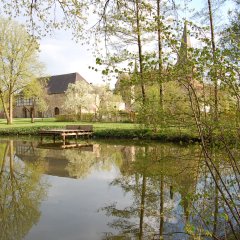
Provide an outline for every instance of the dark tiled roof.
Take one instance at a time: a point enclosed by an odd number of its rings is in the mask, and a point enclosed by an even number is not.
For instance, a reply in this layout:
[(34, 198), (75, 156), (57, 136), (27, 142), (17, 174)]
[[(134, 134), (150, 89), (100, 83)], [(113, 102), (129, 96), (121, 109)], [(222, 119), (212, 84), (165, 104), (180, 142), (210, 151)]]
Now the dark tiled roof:
[(77, 82), (75, 81), (83, 81), (88, 82), (78, 73), (72, 73), (68, 74), (58, 75), (52, 76), (50, 77), (47, 85), (48, 90), (48, 94), (57, 94), (64, 93), (67, 89), (69, 84), (71, 83), (73, 84)]

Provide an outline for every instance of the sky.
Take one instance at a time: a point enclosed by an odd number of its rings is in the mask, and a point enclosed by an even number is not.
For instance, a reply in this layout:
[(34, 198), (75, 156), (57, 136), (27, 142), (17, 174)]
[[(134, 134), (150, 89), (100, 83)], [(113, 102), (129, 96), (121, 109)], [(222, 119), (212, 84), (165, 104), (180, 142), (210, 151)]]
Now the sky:
[(50, 75), (57, 75), (70, 73), (77, 72), (83, 77), (90, 83), (97, 84), (102, 84), (104, 83), (100, 72), (96, 72), (93, 70), (89, 69), (89, 65), (95, 67), (95, 58), (87, 45), (82, 45), (81, 43), (77, 43), (73, 40), (70, 32), (61, 31), (57, 31), (53, 36), (46, 37), (40, 41), (40, 61), (44, 63), (46, 69), (46, 73)]

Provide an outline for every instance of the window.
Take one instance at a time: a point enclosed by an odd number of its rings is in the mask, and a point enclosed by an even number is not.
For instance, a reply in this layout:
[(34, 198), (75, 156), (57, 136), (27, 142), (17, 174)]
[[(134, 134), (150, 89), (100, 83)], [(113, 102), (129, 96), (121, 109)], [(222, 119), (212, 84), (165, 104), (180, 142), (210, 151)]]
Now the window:
[(33, 99), (32, 98), (26, 99), (22, 98), (18, 98), (16, 102), (16, 105), (19, 106), (32, 106), (33, 104)]
[(20, 155), (30, 155), (34, 154), (34, 150), (31, 146), (23, 145), (17, 145), (16, 149), (16, 153)]

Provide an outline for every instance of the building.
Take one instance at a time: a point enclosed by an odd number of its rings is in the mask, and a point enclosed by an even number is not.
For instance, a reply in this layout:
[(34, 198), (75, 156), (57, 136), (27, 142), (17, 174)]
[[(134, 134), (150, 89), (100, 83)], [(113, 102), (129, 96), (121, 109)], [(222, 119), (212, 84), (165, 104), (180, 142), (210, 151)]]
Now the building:
[(37, 107), (34, 107), (37, 101), (36, 99), (27, 99), (20, 97), (18, 98), (16, 102), (16, 106), (14, 108), (14, 117), (18, 118), (27, 118), (31, 116), (32, 114), (36, 117), (54, 117), (60, 114), (64, 114), (63, 109), (63, 105), (65, 101), (65, 93), (67, 89), (69, 84), (74, 84), (78, 81), (83, 81), (89, 84), (79, 73), (68, 73), (70, 74), (57, 75), (51, 76), (47, 82), (46, 91), (46, 100), (48, 107), (47, 111), (43, 113), (38, 110)]

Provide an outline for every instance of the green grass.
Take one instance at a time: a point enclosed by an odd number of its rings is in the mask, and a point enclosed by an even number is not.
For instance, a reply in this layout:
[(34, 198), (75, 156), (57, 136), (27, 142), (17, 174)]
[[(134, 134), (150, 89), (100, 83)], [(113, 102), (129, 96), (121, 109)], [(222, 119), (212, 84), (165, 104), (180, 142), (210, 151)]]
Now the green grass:
[(35, 123), (31, 123), (29, 119), (25, 119), (19, 118), (14, 120), (12, 125), (7, 125), (5, 120), (0, 120), (0, 135), (33, 135), (37, 136), (40, 129), (64, 128), (66, 125), (89, 124), (93, 125), (95, 137), (104, 138), (117, 138), (140, 139), (154, 139), (164, 141), (168, 141), (177, 142), (181, 141), (185, 142), (194, 141), (198, 140), (196, 135), (191, 130), (187, 129), (180, 129), (175, 127), (167, 128), (163, 129), (157, 133), (152, 132), (150, 129), (144, 128), (140, 128), (140, 124), (126, 123), (104, 123), (96, 122), (98, 123), (86, 122), (58, 122), (53, 118), (39, 119), (35, 119)]
[(22, 118), (18, 118), (13, 120), (13, 124), (8, 126), (5, 119), (1, 119), (0, 122), (0, 130), (5, 129), (23, 128), (28, 127), (26, 128), (36, 127), (40, 127), (45, 128), (45, 127), (49, 128), (49, 127), (53, 128), (55, 127), (59, 128), (63, 128), (67, 125), (71, 125), (71, 124), (75, 125), (80, 124), (89, 124), (93, 125), (94, 129), (134, 129), (138, 128), (138, 124), (128, 123), (96, 123), (88, 122), (90, 123), (84, 122), (58, 122), (53, 118), (35, 119), (35, 123), (31, 123), (30, 119)]

